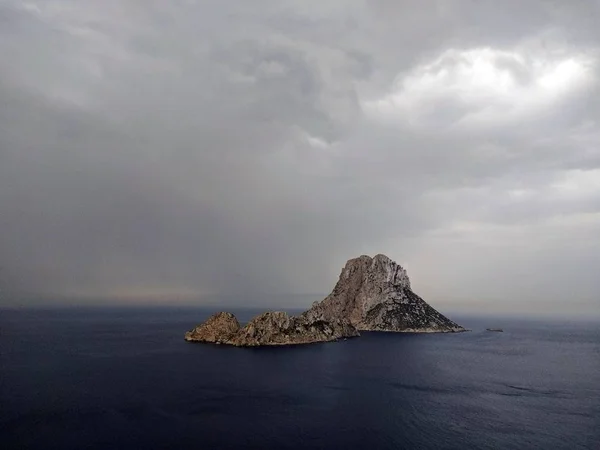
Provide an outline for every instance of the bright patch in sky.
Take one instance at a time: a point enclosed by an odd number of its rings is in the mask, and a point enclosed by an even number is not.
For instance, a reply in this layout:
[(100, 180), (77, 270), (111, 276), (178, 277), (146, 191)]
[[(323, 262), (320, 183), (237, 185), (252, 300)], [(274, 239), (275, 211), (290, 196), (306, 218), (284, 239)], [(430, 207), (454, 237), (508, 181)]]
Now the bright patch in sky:
[(447, 50), (430, 63), (425, 63), (398, 77), (390, 93), (381, 98), (363, 103), (365, 111), (372, 116), (381, 120), (405, 121), (414, 126), (455, 126), (504, 124), (508, 121), (534, 116), (569, 95), (589, 85), (593, 80), (589, 66), (594, 62), (579, 55), (559, 60), (487, 48), (477, 48), (468, 50)]
[(541, 76), (538, 80), (538, 84), (542, 87), (549, 90), (561, 90), (568, 89), (571, 84), (579, 80), (584, 80), (586, 75), (586, 70), (585, 65), (578, 61), (573, 59), (568, 59), (557, 64)]
[(596, 196), (600, 191), (600, 169), (595, 169), (591, 170), (573, 170), (565, 172), (563, 178), (560, 182), (553, 184), (554, 191), (558, 191), (559, 196), (578, 198), (579, 197)]

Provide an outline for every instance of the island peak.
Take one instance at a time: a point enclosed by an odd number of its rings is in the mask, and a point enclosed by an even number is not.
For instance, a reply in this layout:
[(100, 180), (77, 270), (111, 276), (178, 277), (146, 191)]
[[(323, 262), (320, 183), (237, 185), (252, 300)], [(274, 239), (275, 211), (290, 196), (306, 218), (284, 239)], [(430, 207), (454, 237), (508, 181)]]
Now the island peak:
[(437, 311), (412, 291), (409, 278), (405, 269), (384, 254), (378, 254), (374, 257), (363, 255), (347, 261), (331, 294), (321, 301), (314, 302), (311, 308), (298, 316), (293, 316), (281, 311), (269, 311), (255, 317), (242, 328), (234, 315), (226, 312), (217, 313), (185, 335), (187, 341), (218, 343), (241, 346), (286, 345), (333, 341), (342, 338), (358, 336), (360, 331), (421, 332), (458, 332), (466, 330)]

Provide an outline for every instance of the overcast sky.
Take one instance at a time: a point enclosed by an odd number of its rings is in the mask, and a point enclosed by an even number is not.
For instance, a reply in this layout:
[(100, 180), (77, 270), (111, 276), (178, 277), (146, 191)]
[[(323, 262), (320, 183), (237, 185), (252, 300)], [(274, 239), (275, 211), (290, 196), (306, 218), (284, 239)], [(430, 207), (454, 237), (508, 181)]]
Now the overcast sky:
[(482, 310), (600, 312), (600, 1), (594, 0), (408, 0), (252, 1), (134, 0), (0, 0), (0, 285), (6, 303), (25, 296), (113, 297), (131, 301), (184, 298), (225, 293), (239, 299), (280, 294), (278, 306), (301, 306), (285, 293), (329, 293), (347, 259), (364, 254), (384, 253), (407, 268), (414, 290), (440, 309), (470, 305)]

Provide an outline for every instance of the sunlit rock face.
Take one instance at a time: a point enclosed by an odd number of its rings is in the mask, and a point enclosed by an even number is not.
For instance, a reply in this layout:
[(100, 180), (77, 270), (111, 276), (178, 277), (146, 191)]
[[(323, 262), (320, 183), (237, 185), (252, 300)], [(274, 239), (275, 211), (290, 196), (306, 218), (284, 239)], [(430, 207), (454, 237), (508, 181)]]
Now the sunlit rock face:
[(284, 312), (266, 312), (255, 317), (242, 328), (233, 314), (225, 312), (217, 313), (185, 335), (186, 341), (214, 343), (248, 347), (303, 344), (333, 341), (345, 338), (358, 336), (360, 331), (421, 332), (453, 332), (466, 331), (462, 327), (439, 313), (411, 290), (410, 281), (405, 270), (386, 256), (381, 254), (372, 258), (364, 255), (347, 262), (332, 293), (320, 302), (315, 302), (310, 309), (298, 316), (291, 316)]
[(346, 317), (357, 330), (373, 331), (438, 332), (446, 332), (465, 331), (462, 327), (439, 313), (411, 290), (410, 281), (406, 272), (401, 266), (384, 255), (380, 254), (372, 258), (364, 255), (347, 262), (332, 293), (322, 301), (315, 303), (312, 308), (302, 315), (312, 320), (328, 320), (335, 317)]
[(237, 319), (233, 314), (226, 312), (219, 312), (212, 316), (203, 323), (199, 325), (185, 334), (185, 340), (190, 341), (197, 341), (213, 343), (226, 343), (232, 340), (239, 332), (241, 327)]

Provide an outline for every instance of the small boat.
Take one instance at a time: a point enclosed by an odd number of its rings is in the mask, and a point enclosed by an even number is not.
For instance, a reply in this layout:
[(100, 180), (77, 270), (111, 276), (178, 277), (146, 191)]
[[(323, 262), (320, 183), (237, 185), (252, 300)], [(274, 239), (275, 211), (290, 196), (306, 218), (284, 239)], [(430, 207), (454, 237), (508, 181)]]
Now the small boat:
[(499, 328), (488, 328), (485, 330), (492, 332), (503, 332), (503, 329)]

